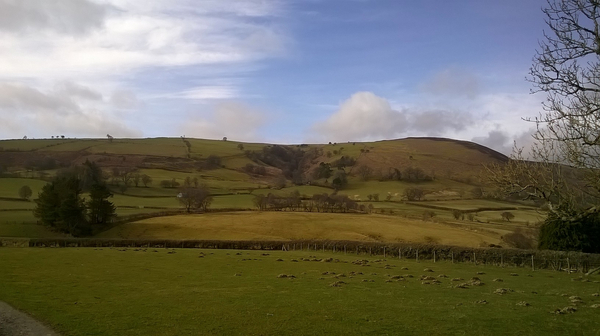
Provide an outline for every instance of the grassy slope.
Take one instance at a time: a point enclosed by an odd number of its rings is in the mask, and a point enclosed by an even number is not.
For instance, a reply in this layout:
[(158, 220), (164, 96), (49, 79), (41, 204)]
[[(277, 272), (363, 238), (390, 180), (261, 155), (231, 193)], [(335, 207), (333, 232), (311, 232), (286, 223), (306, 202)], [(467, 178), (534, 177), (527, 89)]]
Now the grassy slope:
[[(598, 310), (589, 306), (600, 303), (600, 298), (590, 294), (600, 292), (599, 276), (590, 276), (591, 282), (570, 281), (575, 276), (556, 272), (459, 264), (391, 260), (377, 262), (365, 255), (358, 256), (315, 252), (272, 252), (266, 257), (262, 251), (194, 250), (158, 250), (120, 251), (113, 249), (16, 249), (0, 249), (0, 299), (46, 322), (64, 335), (365, 335), (594, 335), (600, 328)], [(465, 289), (450, 288), (453, 276), (468, 279), (479, 276), (486, 285)], [(580, 296), (584, 302), (574, 314), (556, 315), (550, 311), (571, 305), (570, 295)], [(328, 285), (338, 280), (322, 272), (348, 273), (352, 271), (365, 274), (340, 279), (348, 284), (336, 288)], [(418, 278), (422, 274), (434, 276), (444, 273), (450, 278), (441, 278), (442, 285), (422, 285)], [(340, 258), (340, 263), (290, 261), (311, 256)], [(389, 275), (411, 274), (416, 277), (400, 282), (387, 282)], [(371, 267), (361, 267), (347, 262), (357, 259), (371, 259)], [(492, 293), (501, 286), (516, 291), (502, 296)], [(294, 274), (297, 278), (292, 280), (276, 278), (278, 274)], [(529, 307), (517, 306), (520, 301), (531, 303)], [(423, 273), (425, 267), (434, 269), (434, 273)], [(494, 277), (504, 279), (503, 283), (493, 282)], [(509, 276), (514, 271), (521, 276)], [(383, 269), (387, 263), (392, 269)]]
[(435, 242), (450, 245), (479, 247), (500, 243), (499, 236), (492, 232), (481, 233), (464, 230), (438, 223), (379, 215), (336, 214), (316, 213), (247, 212), (221, 213), (198, 215), (185, 215), (155, 218), (124, 224), (102, 233), (98, 236), (105, 238), (129, 238), (203, 239), (244, 240), (276, 240), (299, 239), (340, 240), (396, 242), (400, 241), (423, 242)]

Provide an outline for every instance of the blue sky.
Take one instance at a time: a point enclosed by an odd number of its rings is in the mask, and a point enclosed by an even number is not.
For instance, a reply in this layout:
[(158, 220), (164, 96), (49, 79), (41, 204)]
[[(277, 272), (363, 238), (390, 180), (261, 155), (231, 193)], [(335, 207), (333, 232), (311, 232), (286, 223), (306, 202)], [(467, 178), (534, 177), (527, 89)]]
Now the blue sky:
[(475, 141), (508, 153), (514, 140), (526, 145), (534, 125), (520, 120), (540, 113), (543, 95), (530, 93), (531, 85), (525, 79), (545, 25), (542, 9), (546, 1), (458, 1), (326, 0), (271, 1), (185, 0), (66, 0), (55, 2), (0, 0), (0, 115), (0, 138), (45, 137), (62, 134), (71, 137), (102, 137), (108, 133), (116, 137), (178, 136), (285, 143), (376, 140), (414, 136), (441, 136)]

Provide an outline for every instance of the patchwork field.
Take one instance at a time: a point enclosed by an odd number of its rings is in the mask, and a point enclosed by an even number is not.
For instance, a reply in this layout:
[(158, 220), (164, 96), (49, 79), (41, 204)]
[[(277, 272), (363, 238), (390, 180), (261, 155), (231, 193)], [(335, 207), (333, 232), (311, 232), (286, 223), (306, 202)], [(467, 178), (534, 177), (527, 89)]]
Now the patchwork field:
[[(60, 249), (0, 248), (0, 299), (34, 316), (66, 335), (337, 335), (458, 335), (595, 335), (600, 330), (599, 307), (600, 277), (596, 275), (583, 277), (588, 282), (576, 281), (581, 275), (555, 272), (479, 265), (386, 260), (340, 253), (214, 250), (118, 249), (68, 248)], [(351, 263), (357, 260), (369, 260), (358, 264)]]

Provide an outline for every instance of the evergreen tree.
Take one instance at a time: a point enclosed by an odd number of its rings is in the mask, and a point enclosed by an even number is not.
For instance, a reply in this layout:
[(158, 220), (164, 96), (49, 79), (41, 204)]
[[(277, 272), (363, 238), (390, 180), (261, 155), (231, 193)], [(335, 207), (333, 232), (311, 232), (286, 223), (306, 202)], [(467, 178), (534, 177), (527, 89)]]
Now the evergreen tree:
[(111, 222), (111, 221), (115, 216), (115, 210), (116, 208), (113, 203), (107, 199), (113, 196), (113, 195), (105, 183), (96, 183), (91, 186), (90, 195), (90, 199), (87, 203), (89, 221), (93, 225), (104, 226)]
[(43, 187), (36, 201), (36, 207), (33, 214), (45, 225), (52, 227), (58, 231), (70, 234), (74, 236), (81, 236), (91, 234), (91, 228), (85, 217), (86, 212), (85, 203), (81, 195), (80, 180), (72, 176), (59, 176), (50, 183)]

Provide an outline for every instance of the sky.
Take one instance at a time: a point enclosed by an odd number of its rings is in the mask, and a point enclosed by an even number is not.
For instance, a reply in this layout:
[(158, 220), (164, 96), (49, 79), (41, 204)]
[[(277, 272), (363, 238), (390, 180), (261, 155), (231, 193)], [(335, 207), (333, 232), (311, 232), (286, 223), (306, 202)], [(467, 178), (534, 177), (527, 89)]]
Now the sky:
[(539, 115), (544, 94), (532, 94), (527, 75), (544, 29), (543, 0), (422, 0), (43, 0), (0, 0), (0, 138), (101, 137), (189, 137), (275, 143), (313, 143), (384, 140), (415, 136), (446, 137), (477, 142), (508, 154), (516, 141), (519, 146), (529, 143), (535, 125), (522, 119)]

